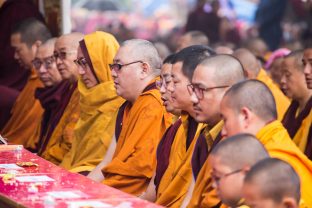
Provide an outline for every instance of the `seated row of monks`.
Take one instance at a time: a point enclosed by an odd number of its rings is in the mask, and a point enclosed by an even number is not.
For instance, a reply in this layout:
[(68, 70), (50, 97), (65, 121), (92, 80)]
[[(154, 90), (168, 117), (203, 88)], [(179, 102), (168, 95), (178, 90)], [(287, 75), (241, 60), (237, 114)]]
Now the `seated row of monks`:
[(194, 45), (184, 48), (162, 61), (154, 45), (150, 41), (139, 39), (127, 40), (120, 45), (111, 34), (98, 31), (90, 34), (70, 33), (53, 39), (45, 25), (34, 19), (27, 19), (16, 26), (11, 35), (11, 44), (15, 51), (15, 58), (25, 70), (31, 71), (27, 84), (18, 96), (8, 90), (6, 101), (15, 100), (10, 116), (0, 132), (11, 144), (20, 144), (43, 158), (72, 172), (79, 173), (91, 179), (166, 207), (237, 207), (241, 206), (260, 207), (312, 207), (312, 132), (311, 128), (312, 112), (312, 48), (293, 52), (283, 58), (283, 73), (282, 82), (286, 95), (281, 91), (261, 67), (255, 56), (245, 48), (236, 49), (232, 55), (218, 54), (206, 45)]

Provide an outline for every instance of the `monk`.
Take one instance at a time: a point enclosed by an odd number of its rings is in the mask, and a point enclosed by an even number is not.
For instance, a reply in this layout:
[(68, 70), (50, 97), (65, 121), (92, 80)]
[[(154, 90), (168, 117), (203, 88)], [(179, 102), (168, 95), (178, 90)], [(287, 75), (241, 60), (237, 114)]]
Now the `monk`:
[(108, 63), (112, 63), (114, 57), (119, 47), (117, 40), (110, 34), (98, 31), (85, 36), (79, 43), (77, 58), (75, 61), (78, 67), (80, 76), (78, 83), (78, 88), (80, 95), (80, 116), (74, 130), (75, 136), (70, 150), (67, 154), (62, 162), (62, 166), (71, 171), (86, 175), (100, 163), (108, 148), (112, 139), (118, 110), (123, 101), (121, 97), (117, 96)]
[(224, 204), (230, 207), (239, 207), (245, 204), (242, 195), (242, 189), (245, 176), (253, 165), (262, 160), (269, 157), (268, 153), (264, 147), (253, 135), (247, 134), (239, 134), (225, 139), (216, 145), (211, 152), (208, 160), (211, 165), (212, 169), (211, 175), (213, 180), (214, 187), (216, 188), (218, 195), (222, 202)]
[(307, 87), (305, 80), (305, 76), (303, 72), (303, 65), (302, 63), (303, 51), (295, 51), (284, 57), (281, 65), (282, 71), (281, 85), (282, 89), (287, 96), (292, 99), (291, 104), (286, 113), (282, 121), (283, 125), (287, 130), (290, 136), (301, 151), (305, 153), (310, 160), (312, 160), (312, 130), (311, 126), (312, 120), (312, 90)]
[(216, 192), (212, 187), (210, 171), (210, 165), (207, 159), (210, 152), (221, 139), (221, 132), (223, 125), (220, 112), (220, 103), (224, 94), (229, 87), (234, 84), (245, 79), (244, 72), (241, 64), (237, 59), (230, 55), (217, 55), (203, 60), (196, 68), (192, 80), (191, 88), (190, 92), (192, 97), (193, 107), (196, 113), (195, 117), (196, 121), (205, 123), (207, 126), (199, 137), (194, 150), (191, 163), (192, 167), (193, 178), (192, 183), (188, 191), (188, 194), (183, 203), (189, 207), (214, 207), (220, 205), (220, 200), (217, 196)]
[(39, 140), (50, 131), (54, 129), (52, 123), (54, 123), (53, 118), (57, 111), (61, 99), (63, 94), (66, 92), (62, 90), (63, 83), (61, 85), (62, 78), (56, 66), (55, 60), (53, 56), (54, 46), (56, 38), (52, 38), (47, 41), (41, 45), (38, 49), (35, 57), (32, 62), (35, 69), (40, 79), (44, 86), (41, 88), (37, 88), (35, 92), (35, 96), (39, 101), (44, 110), (44, 112), (41, 118), (41, 122), (37, 124), (36, 132), (33, 137), (29, 138), (27, 142), (26, 147), (34, 152), (37, 152), (37, 145)]
[(77, 57), (77, 49), (79, 45), (79, 41), (83, 39), (83, 34), (79, 33), (71, 33), (69, 34), (63, 35), (58, 38), (55, 43), (54, 52), (54, 57), (56, 62), (57, 68), (61, 75), (62, 79), (66, 81), (66, 87), (65, 92), (66, 92), (62, 98), (62, 111), (55, 116), (56, 122), (53, 131), (48, 134), (44, 139), (40, 140), (38, 154), (45, 159), (57, 165), (59, 165), (63, 159), (66, 153), (70, 150), (72, 142), (74, 135), (74, 128), (79, 118), (79, 114), (80, 110), (79, 105), (79, 92), (77, 88), (77, 81), (79, 76), (78, 69), (74, 61)]
[(39, 46), (50, 38), (52, 37), (48, 29), (43, 23), (38, 20), (30, 18), (23, 21), (15, 27), (11, 35), (11, 46), (15, 49), (14, 57), (24, 69), (31, 71), (31, 75), (29, 78), (27, 83), (19, 95), (11, 111), (11, 116), (1, 131), (2, 136), (8, 139), (9, 143), (14, 144), (26, 145), (28, 139), (34, 135), (37, 126), (40, 121), (43, 111), (43, 110), (39, 102), (35, 97), (35, 91), (37, 87), (41, 87), (42, 83), (34, 69), (31, 62), (34, 58)]
[[(294, 169), (287, 163), (285, 161), (274, 158), (268, 158), (259, 162), (251, 168), (251, 170), (247, 174), (244, 180), (243, 191), (243, 195), (246, 201), (246, 203), (250, 208), (257, 207), (286, 207), (290, 208), (307, 207), (300, 203), (300, 179), (298, 175)], [(302, 185), (304, 182), (302, 180)]]
[(300, 150), (291, 139), (287, 131), (277, 119), (277, 114), (274, 97), (268, 87), (260, 81), (256, 80), (248, 80), (234, 85), (227, 91), (221, 103), (221, 111), (224, 122), (224, 127), (222, 132), (224, 136), (231, 136), (238, 133), (249, 133), (255, 135), (268, 151), (271, 156), (288, 162), (297, 172), (301, 181), (304, 181), (301, 188), (302, 198), (308, 206), (312, 206), (312, 194), (311, 190), (312, 180), (312, 163)]
[(178, 41), (177, 52), (184, 48), (185, 48), (192, 45), (199, 45), (208, 46), (209, 40), (208, 38), (203, 32), (199, 31), (191, 31), (187, 32), (180, 37)]
[(173, 85), (169, 85), (167, 89), (171, 95), (172, 103), (173, 107), (177, 109), (181, 109), (181, 118), (172, 125), (165, 133), (157, 149), (157, 165), (155, 179), (151, 182), (156, 192), (156, 199), (155, 203), (168, 207), (180, 207), (186, 194), (192, 178), (191, 164), (190, 162), (194, 146), (202, 128), (203, 124), (197, 123), (194, 119), (195, 114), (187, 86), (190, 82), (194, 71), (198, 63), (209, 56), (214, 52), (206, 46), (194, 45), (183, 49), (177, 53), (176, 53), (172, 62), (172, 79)]
[(289, 100), (283, 93), (280, 89), (272, 80), (267, 74), (264, 69), (261, 68), (261, 66), (256, 58), (249, 50), (242, 48), (241, 48), (234, 51), (233, 56), (234, 56), (240, 60), (243, 66), (247, 76), (249, 80), (250, 79), (256, 79), (261, 81), (265, 83), (269, 88), (273, 94), (274, 97), (276, 102), (276, 106), (278, 113), (278, 120), (282, 120), (284, 115), (288, 108), (290, 104)]
[(169, 90), (167, 90), (168, 87), (172, 87), (173, 82), (172, 81), (172, 63), (174, 59), (175, 55), (176, 54), (172, 54), (170, 55), (164, 59), (162, 67), (161, 66), (160, 80), (156, 81), (156, 85), (159, 90), (161, 94), (161, 98), (166, 109), (166, 111), (174, 115), (173, 118), (173, 123), (177, 120), (181, 113), (181, 110), (179, 109), (174, 108), (172, 102), (171, 94)]
[(306, 80), (307, 85), (309, 89), (312, 89), (312, 48), (307, 48), (304, 50), (304, 54), (302, 60), (304, 67), (304, 72)]
[[(103, 167), (102, 172), (103, 183), (120, 190), (137, 196), (141, 195), (146, 189), (151, 179), (156, 167), (156, 149), (161, 137), (166, 129), (171, 123), (171, 115), (167, 113), (161, 102), (161, 96), (156, 86), (155, 81), (159, 79), (161, 61), (155, 47), (149, 41), (138, 39), (133, 39), (124, 42), (119, 49), (110, 66), (115, 88), (118, 95), (127, 100), (119, 109), (116, 121), (115, 133), (109, 149), (104, 158), (97, 168)], [(112, 155), (110, 149), (113, 149)]]

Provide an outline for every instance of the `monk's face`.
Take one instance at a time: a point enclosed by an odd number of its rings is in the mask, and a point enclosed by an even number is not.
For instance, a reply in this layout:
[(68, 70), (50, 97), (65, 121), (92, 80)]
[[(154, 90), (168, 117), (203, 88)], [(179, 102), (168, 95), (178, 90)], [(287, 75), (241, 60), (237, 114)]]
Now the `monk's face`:
[(272, 79), (276, 84), (280, 85), (281, 76), (282, 76), (281, 64), (283, 60), (282, 58), (276, 58), (278, 59), (274, 60), (270, 67), (270, 74)]
[(168, 89), (171, 93), (172, 103), (174, 108), (179, 109), (180, 109), (187, 112), (192, 116), (194, 116), (194, 111), (192, 106), (191, 97), (189, 93), (188, 92), (187, 85), (189, 85), (190, 81), (188, 77), (183, 74), (182, 69), (182, 62), (178, 62), (178, 63), (173, 64), (172, 71), (172, 78), (173, 86), (168, 88)]
[(37, 49), (36, 45), (35, 44), (29, 47), (25, 42), (22, 42), (21, 35), (20, 33), (16, 33), (11, 35), (11, 45), (14, 49), (14, 57), (18, 62), (20, 66), (26, 69), (30, 69), (32, 66), (32, 61), (36, 53)]
[(224, 125), (222, 131), (222, 136), (225, 137), (229, 137), (235, 135), (239, 133), (245, 133), (245, 130), (244, 125), (245, 127), (243, 116), (232, 109), (227, 105), (227, 96), (226, 96), (222, 99), (221, 103), (220, 108), (221, 115), (224, 122)]
[(121, 67), (114, 67), (111, 72), (114, 80), (114, 84), (117, 94), (127, 100), (132, 101), (136, 99), (137, 92), (140, 91), (140, 87), (142, 87), (138, 84), (142, 81), (141, 76), (143, 68), (142, 60), (140, 60), (132, 55), (130, 46), (124, 46), (120, 47), (115, 57), (114, 58), (113, 63)]
[(78, 72), (78, 68), (74, 62), (77, 56), (77, 48), (75, 48), (71, 45), (73, 41), (70, 41), (70, 37), (66, 36), (60, 36), (62, 37), (58, 38), (55, 44), (54, 55), (56, 59), (56, 61), (57, 67), (63, 79), (65, 79), (73, 81), (77, 80), (78, 76), (79, 76)]
[(217, 190), (218, 197), (222, 200), (222, 202), (231, 207), (237, 207), (237, 206), (239, 202), (242, 197), (242, 190), (243, 182), (245, 175), (244, 171), (242, 170), (233, 170), (229, 167), (226, 165), (222, 164), (220, 157), (219, 157), (215, 155), (211, 155), (208, 159), (212, 167), (212, 171), (211, 174), (214, 188)]
[(175, 109), (173, 106), (173, 104), (171, 96), (171, 91), (168, 90), (168, 88), (172, 88), (173, 83), (172, 82), (171, 69), (172, 71), (172, 64), (164, 63), (161, 69), (161, 76), (160, 74), (162, 84), (159, 88), (161, 95), (162, 101), (163, 99), (163, 104), (168, 112), (172, 113), (176, 110)]
[(214, 76), (214, 69), (210, 69), (203, 65), (199, 65), (195, 70), (192, 81), (193, 88), (197, 88), (192, 95), (193, 108), (194, 108), (196, 115), (195, 117), (196, 121), (209, 124), (213, 126), (219, 121), (221, 120), (220, 113), (220, 104), (221, 100), (226, 88), (215, 88), (220, 86), (217, 84), (213, 78)]
[(77, 65), (80, 76), (82, 81), (88, 89), (89, 89), (97, 85), (98, 83), (98, 82), (95, 76), (96, 76), (92, 71), (85, 58), (82, 52), (80, 47), (78, 47), (78, 51), (77, 58), (75, 61), (76, 65)]
[(56, 66), (55, 60), (53, 55), (53, 51), (54, 47), (52, 46), (40, 46), (38, 50), (35, 59), (33, 60), (33, 64), (38, 74), (40, 79), (46, 87), (53, 86), (61, 82), (62, 78)]
[(312, 89), (312, 48), (309, 48), (305, 50), (304, 53), (302, 61), (304, 66), (304, 72), (307, 85), (309, 89)]
[(305, 76), (303, 72), (303, 68), (302, 66), (298, 66), (298, 59), (297, 61), (295, 57), (289, 57), (284, 59), (281, 66), (282, 70), (281, 87), (284, 93), (290, 98), (296, 100), (302, 99), (302, 98), (308, 90), (305, 80)]
[(264, 197), (262, 195), (258, 184), (254, 183), (250, 182), (252, 183), (244, 183), (242, 190), (243, 198), (245, 199), (245, 203), (248, 207), (253, 208), (284, 208), (291, 207), (293, 208), (298, 207), (294, 204), (296, 203), (288, 204), (278, 203), (276, 202), (272, 199)]

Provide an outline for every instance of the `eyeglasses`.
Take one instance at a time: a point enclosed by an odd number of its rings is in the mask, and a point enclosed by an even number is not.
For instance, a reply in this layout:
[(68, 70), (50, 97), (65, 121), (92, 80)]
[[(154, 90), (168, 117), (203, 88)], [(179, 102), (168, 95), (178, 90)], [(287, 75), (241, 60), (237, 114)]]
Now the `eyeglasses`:
[(36, 70), (39, 70), (43, 63), (45, 65), (43, 66), (47, 69), (50, 69), (55, 60), (54, 57), (55, 56), (51, 56), (49, 57), (43, 58), (42, 60), (38, 58), (34, 58), (36, 59), (32, 60), (32, 63)]
[(78, 66), (82, 66), (80, 67), (86, 68), (88, 64), (85, 58), (81, 57), (82, 58), (76, 58), (78, 59), (74, 60), (74, 63)]
[(69, 52), (62, 51), (60, 52), (54, 51), (54, 54), (53, 55), (56, 61), (59, 57), (61, 61), (62, 60), (65, 60), (66, 59), (68, 54), (74, 54), (77, 52), (75, 51), (67, 51)]
[(156, 86), (159, 90), (160, 89), (163, 87), (166, 89), (170, 82), (172, 81), (171, 76), (167, 76), (166, 78), (161, 78), (160, 80), (156, 80)]
[(204, 97), (204, 91), (208, 91), (213, 89), (222, 88), (230, 87), (227, 85), (217, 86), (213, 87), (209, 87), (205, 88), (201, 87), (197, 84), (191, 84), (187, 85), (187, 88), (190, 95), (192, 95), (194, 92), (195, 94), (199, 100), (203, 99)]
[(243, 169), (237, 169), (239, 170), (235, 170), (229, 173), (225, 174), (224, 174), (221, 176), (216, 176), (213, 172), (212, 170), (211, 174), (211, 177), (213, 181), (214, 184), (218, 186), (220, 183), (220, 182), (222, 179), (234, 174), (241, 172)]
[(124, 64), (120, 64), (116, 63), (112, 64), (109, 64), (110, 69), (112, 70), (110, 71), (114, 71), (116, 72), (120, 71), (122, 67), (130, 65), (136, 63), (143, 63), (143, 61), (135, 61), (130, 63)]

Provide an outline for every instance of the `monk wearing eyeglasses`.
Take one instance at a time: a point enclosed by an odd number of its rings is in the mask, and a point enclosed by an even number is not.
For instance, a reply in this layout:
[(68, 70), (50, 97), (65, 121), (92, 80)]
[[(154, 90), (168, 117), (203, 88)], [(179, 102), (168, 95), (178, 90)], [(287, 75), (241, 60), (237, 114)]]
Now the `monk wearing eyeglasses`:
[(256, 80), (247, 80), (234, 85), (227, 91), (222, 100), (221, 105), (221, 111), (224, 122), (224, 126), (222, 133), (225, 137), (234, 135), (240, 133), (249, 133), (255, 135), (258, 140), (263, 144), (271, 156), (288, 162), (297, 172), (302, 182), (301, 193), (301, 198), (308, 207), (312, 207), (312, 194), (311, 190), (312, 178), (312, 162), (300, 150), (291, 139), (287, 131), (284, 127), (281, 122), (277, 120), (277, 112), (274, 98), (270, 90), (263, 82)]
[(213, 207), (221, 205), (220, 199), (217, 196), (216, 192), (212, 185), (211, 174), (210, 176), (211, 166), (207, 159), (210, 153), (216, 145), (222, 139), (221, 132), (223, 124), (220, 112), (220, 106), (221, 100), (226, 90), (232, 85), (245, 79), (244, 72), (241, 64), (237, 59), (230, 55), (217, 55), (215, 56), (209, 57), (202, 61), (196, 68), (193, 76), (191, 85), (189, 87), (195, 113), (195, 118), (197, 122), (201, 122), (207, 125), (199, 137), (195, 146), (192, 158), (191, 164), (193, 176), (191, 184), (186, 197), (183, 203), (189, 207)]
[(172, 63), (172, 69), (171, 73), (172, 79), (172, 84), (168, 85), (167, 89), (171, 95), (172, 103), (173, 107), (181, 110), (181, 116), (165, 133), (157, 149), (157, 166), (155, 176), (146, 193), (143, 197), (158, 204), (168, 207), (180, 207), (183, 200), (188, 189), (192, 175), (191, 170), (190, 161), (194, 145), (197, 138), (203, 125), (196, 122), (193, 117), (194, 115), (193, 107), (190, 96), (187, 91), (187, 85), (189, 84), (196, 66), (200, 61), (214, 53), (210, 48), (203, 46), (198, 45), (188, 47), (175, 54)]
[[(148, 41), (139, 39), (132, 39), (124, 42), (118, 50), (113, 62), (110, 66), (115, 88), (118, 95), (127, 100), (120, 107), (118, 111), (113, 137), (109, 148), (101, 163), (92, 171), (88, 177), (125, 192), (138, 196), (142, 194), (146, 189), (152, 177), (156, 167), (156, 148), (163, 134), (171, 123), (171, 115), (167, 113), (162, 103), (160, 93), (156, 86), (155, 81), (159, 79), (161, 60), (156, 49), (153, 44)], [(98, 174), (102, 172), (102, 175)]]
[(74, 138), (74, 128), (79, 118), (79, 114), (80, 110), (79, 105), (79, 92), (77, 88), (77, 83), (79, 75), (78, 73), (78, 69), (74, 61), (77, 57), (77, 49), (79, 45), (79, 41), (83, 39), (83, 34), (79, 33), (72, 33), (63, 35), (56, 40), (53, 54), (57, 68), (66, 85), (63, 94), (61, 105), (61, 111), (54, 115), (54, 121), (55, 121), (49, 130), (48, 134), (43, 137), (41, 137), (38, 143), (38, 154), (42, 157), (57, 165), (61, 163), (66, 153), (70, 150), (73, 138)]
[(122, 98), (117, 95), (109, 66), (117, 52), (119, 45), (116, 39), (110, 34), (98, 31), (85, 36), (79, 43), (77, 58), (74, 62), (77, 64), (80, 77), (78, 84), (78, 88), (80, 95), (80, 116), (74, 130), (75, 137), (74, 137), (70, 151), (66, 154), (61, 164), (61, 166), (71, 171), (86, 175), (91, 171), (99, 164), (106, 153), (113, 137), (118, 109), (124, 101)]
[(27, 83), (17, 98), (11, 112), (11, 116), (1, 131), (1, 135), (5, 138), (7, 138), (9, 143), (15, 144), (26, 145), (29, 138), (33, 137), (36, 131), (36, 128), (42, 116), (43, 110), (39, 102), (35, 97), (35, 91), (37, 87), (42, 87), (42, 83), (39, 78), (31, 62), (34, 58), (39, 46), (44, 42), (51, 38), (51, 34), (45, 25), (41, 22), (32, 18), (31, 19), (27, 19), (19, 23), (14, 29), (11, 35), (11, 46), (15, 49), (14, 57), (25, 70), (29, 70), (31, 74)]

